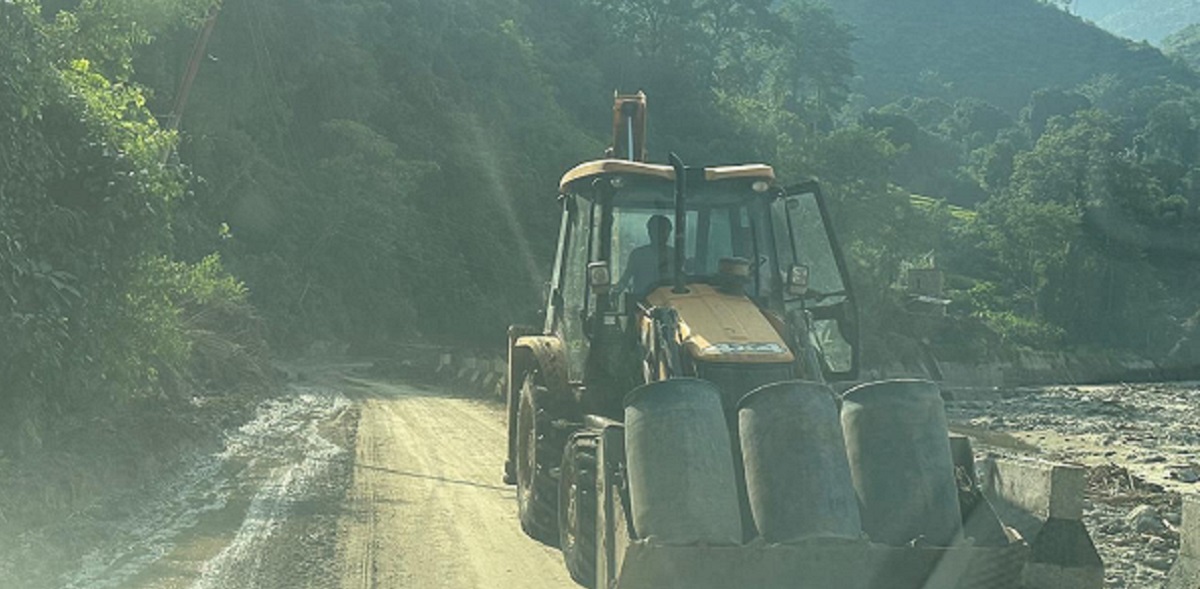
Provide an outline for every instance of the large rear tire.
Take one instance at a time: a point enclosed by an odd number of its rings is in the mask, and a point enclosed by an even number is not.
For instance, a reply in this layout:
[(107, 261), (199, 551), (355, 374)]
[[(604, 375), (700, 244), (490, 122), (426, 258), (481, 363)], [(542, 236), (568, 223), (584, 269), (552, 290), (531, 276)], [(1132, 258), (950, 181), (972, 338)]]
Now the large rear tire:
[(556, 477), (552, 469), (558, 466), (561, 459), (562, 447), (554, 442), (552, 419), (544, 406), (548, 399), (548, 391), (536, 382), (536, 373), (530, 373), (525, 378), (521, 389), (517, 417), (517, 490), (518, 514), (522, 529), (529, 536), (550, 546), (558, 546), (557, 498), (558, 494)]
[(595, 586), (597, 554), (596, 547), (597, 495), (596, 485), (598, 434), (594, 432), (579, 432), (572, 436), (565, 449), (560, 470), (558, 523), (560, 547), (567, 567), (573, 580), (586, 588)]

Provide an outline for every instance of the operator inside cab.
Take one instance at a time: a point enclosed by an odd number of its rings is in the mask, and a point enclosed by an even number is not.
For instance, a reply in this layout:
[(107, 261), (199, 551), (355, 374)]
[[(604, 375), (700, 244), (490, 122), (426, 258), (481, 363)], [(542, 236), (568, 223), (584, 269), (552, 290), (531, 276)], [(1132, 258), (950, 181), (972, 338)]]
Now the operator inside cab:
[(646, 224), (650, 243), (634, 248), (629, 255), (625, 269), (616, 286), (617, 293), (626, 290), (638, 299), (644, 298), (654, 286), (671, 278), (674, 274), (675, 250), (668, 244), (673, 228), (671, 221), (665, 215), (657, 214), (650, 217)]

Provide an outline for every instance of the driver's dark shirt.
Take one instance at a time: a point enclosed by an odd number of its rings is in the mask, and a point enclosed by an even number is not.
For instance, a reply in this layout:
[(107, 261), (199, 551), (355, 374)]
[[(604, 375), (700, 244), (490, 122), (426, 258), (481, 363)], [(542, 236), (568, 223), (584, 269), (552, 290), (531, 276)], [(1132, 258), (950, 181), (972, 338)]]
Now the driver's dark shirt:
[(674, 249), (668, 245), (657, 246), (652, 243), (635, 248), (630, 254), (622, 283), (628, 280), (630, 293), (639, 298), (644, 298), (655, 284), (668, 279), (673, 275), (674, 259)]

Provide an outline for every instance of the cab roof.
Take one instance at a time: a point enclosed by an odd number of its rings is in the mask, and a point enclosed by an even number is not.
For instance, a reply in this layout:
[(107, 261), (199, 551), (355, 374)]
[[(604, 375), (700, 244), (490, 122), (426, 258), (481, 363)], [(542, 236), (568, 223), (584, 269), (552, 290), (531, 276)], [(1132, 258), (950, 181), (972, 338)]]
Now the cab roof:
[[(560, 192), (567, 193), (573, 184), (608, 174), (629, 174), (638, 175), (648, 178), (657, 178), (669, 182), (675, 182), (675, 172), (671, 166), (666, 165), (615, 159), (602, 159), (581, 163), (564, 174), (560, 182)], [(773, 183), (776, 178), (772, 166), (762, 164), (735, 165), (707, 167), (704, 169), (706, 181), (717, 181), (735, 179), (761, 179)]]

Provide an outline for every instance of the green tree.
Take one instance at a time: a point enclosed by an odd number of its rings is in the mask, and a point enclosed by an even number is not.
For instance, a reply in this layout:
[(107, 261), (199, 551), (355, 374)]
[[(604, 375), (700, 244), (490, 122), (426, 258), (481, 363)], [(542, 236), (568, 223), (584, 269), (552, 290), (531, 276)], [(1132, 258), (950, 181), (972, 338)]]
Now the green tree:
[(1061, 327), (1073, 340), (1117, 344), (1135, 334), (1145, 337), (1145, 324), (1155, 310), (1139, 303), (1147, 292), (1158, 291), (1157, 280), (1143, 262), (1148, 230), (1156, 221), (1156, 204), (1163, 198), (1155, 179), (1120, 146), (1118, 120), (1094, 109), (1067, 118), (1053, 118), (1032, 150), (1016, 156), (1010, 186), (983, 207), (984, 218), (991, 228), (989, 246), (1008, 275), (1008, 285), (1016, 299), (1027, 301), (1029, 316)]
[[(59, 417), (85, 411), (118, 411), (130, 398), (151, 398), (187, 391), (199, 349), (192, 346), (201, 333), (240, 346), (254, 338), (235, 336), (200, 317), (223, 303), (238, 304), (244, 293), (231, 285), (215, 258), (198, 266), (167, 261), (173, 246), (173, 220), (185, 187), (182, 169), (163, 161), (175, 143), (175, 135), (161, 128), (148, 109), (143, 89), (126, 78), (133, 51), (149, 39), (138, 27), (113, 25), (120, 10), (143, 6), (137, 3), (81, 3), (75, 11), (59, 11), (51, 23), (42, 20), (33, 2), (0, 3), (0, 116), (9, 123), (0, 134), (0, 275), (0, 368), (0, 451), (23, 456), (37, 451), (47, 439), (46, 413), (52, 409)], [(153, 6), (187, 13), (186, 5), (161, 2)], [(246, 320), (250, 310), (242, 308), (238, 320)]]
[(1042, 89), (1034, 92), (1027, 107), (1022, 112), (1022, 117), (1033, 138), (1040, 137), (1050, 119), (1057, 116), (1069, 116), (1079, 111), (1087, 109), (1092, 106), (1087, 97), (1079, 93), (1055, 89)]

